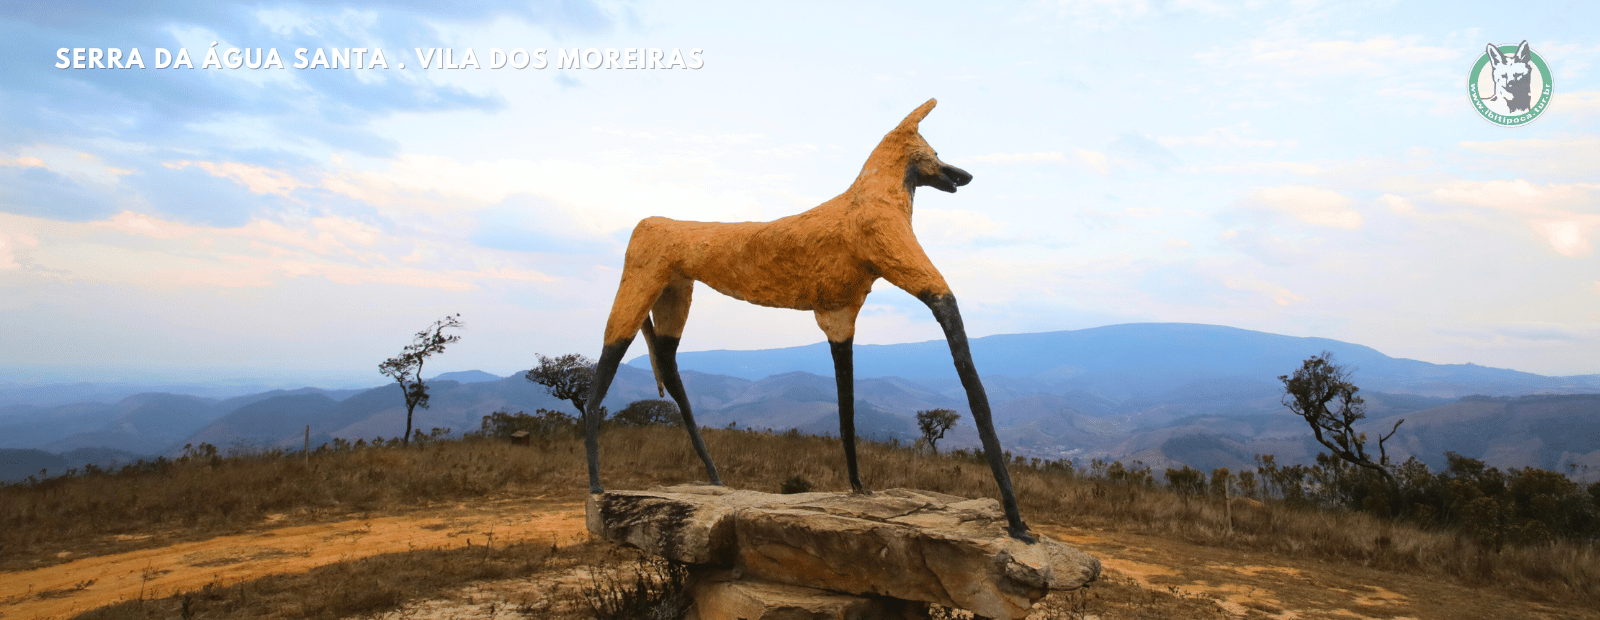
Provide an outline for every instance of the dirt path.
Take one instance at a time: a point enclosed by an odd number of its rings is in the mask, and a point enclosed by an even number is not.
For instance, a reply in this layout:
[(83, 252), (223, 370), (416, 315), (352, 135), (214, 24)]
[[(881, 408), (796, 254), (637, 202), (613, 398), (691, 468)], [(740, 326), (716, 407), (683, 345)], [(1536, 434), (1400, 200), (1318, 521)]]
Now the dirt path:
[(498, 545), (527, 540), (549, 540), (564, 545), (586, 538), (583, 504), (525, 499), (466, 505), (413, 514), (278, 528), (255, 534), (227, 536), (151, 549), (87, 558), (31, 571), (0, 572), (0, 619), (55, 619), (125, 600), (165, 596), (214, 583), (228, 585), (272, 574), (306, 571), (315, 567), (379, 554), (417, 549), (491, 544)]
[(1347, 620), (1382, 619), (1497, 620), (1507, 618), (1532, 619), (1600, 619), (1600, 612), (1569, 607), (1557, 607), (1518, 600), (1497, 592), (1471, 588), (1435, 575), (1400, 574), (1353, 565), (1289, 558), (1267, 553), (1210, 548), (1144, 535), (1073, 529), (1047, 525), (1038, 528), (1045, 534), (1083, 549), (1101, 560), (1105, 570), (1101, 580), (1124, 580), (1147, 590), (1215, 601), (1220, 617), (1252, 619), (1326, 619)]

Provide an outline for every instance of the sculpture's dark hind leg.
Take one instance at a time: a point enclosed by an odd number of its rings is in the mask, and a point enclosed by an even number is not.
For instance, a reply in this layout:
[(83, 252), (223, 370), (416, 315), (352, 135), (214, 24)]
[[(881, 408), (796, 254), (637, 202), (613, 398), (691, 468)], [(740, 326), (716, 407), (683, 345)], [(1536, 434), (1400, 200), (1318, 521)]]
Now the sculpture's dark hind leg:
[(713, 461), (703, 441), (692, 414), (675, 360), (676, 351), (680, 343), (680, 338), (669, 336), (657, 336), (655, 340), (656, 362), (661, 375), (661, 379), (667, 391), (676, 402), (690, 437), (692, 445), (705, 466), (710, 483), (718, 486), (722, 485)]
[(925, 294), (918, 297), (929, 306), (945, 333), (958, 374), (968, 397), (969, 405), (987, 457), (1002, 495), (1002, 502), (1008, 522), (1008, 530), (1012, 537), (1029, 543), (1036, 542), (1029, 534), (1027, 525), (1022, 521), (1007, 467), (1006, 460), (994, 429), (987, 397), (973, 363), (956, 301), (953, 295), (939, 295)]
[(601, 416), (600, 406), (621, 361), (633, 339), (631, 335), (605, 345), (597, 363), (590, 394), (584, 411), (585, 445), (591, 493), (598, 494), (604, 491), (600, 483), (598, 459), (598, 439)]
[(859, 493), (866, 493), (859, 476), (856, 453), (853, 402), (853, 338), (848, 338), (841, 342), (829, 342), (832, 355), (834, 361), (838, 399), (840, 431), (845, 453), (848, 476), (852, 490)]

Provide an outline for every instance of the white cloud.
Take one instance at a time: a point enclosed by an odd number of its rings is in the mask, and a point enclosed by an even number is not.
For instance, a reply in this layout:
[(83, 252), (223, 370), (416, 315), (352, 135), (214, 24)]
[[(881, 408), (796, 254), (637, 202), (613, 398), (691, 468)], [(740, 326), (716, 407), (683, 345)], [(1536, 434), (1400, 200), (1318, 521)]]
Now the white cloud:
[(1505, 238), (1516, 223), (1521, 223), (1540, 241), (1560, 256), (1574, 259), (1591, 254), (1593, 237), (1600, 232), (1600, 216), (1595, 193), (1600, 185), (1584, 183), (1566, 184), (1541, 184), (1522, 179), (1485, 181), (1459, 178), (1446, 181), (1418, 185), (1410, 197), (1386, 193), (1375, 201), (1396, 215), (1439, 223), (1451, 221), (1467, 224), (1476, 233), (1491, 238)]
[(1324, 172), (1324, 168), (1316, 164), (1304, 162), (1282, 161), (1257, 161), (1235, 164), (1222, 164), (1206, 167), (1209, 171), (1232, 174), (1255, 175), (1270, 174), (1275, 175), (1288, 173), (1304, 176), (1314, 176)]
[(1092, 29), (1103, 29), (1120, 25), (1125, 22), (1149, 16), (1152, 12), (1151, 3), (1147, 0), (1057, 0), (1046, 5), (1053, 8), (1058, 17), (1069, 19), (1078, 27)]
[(1393, 75), (1420, 65), (1432, 65), (1458, 60), (1463, 54), (1459, 49), (1421, 45), (1417, 37), (1398, 38), (1382, 36), (1361, 40), (1311, 40), (1300, 38), (1272, 39), (1257, 39), (1249, 41), (1242, 46), (1229, 49), (1218, 48), (1196, 55), (1202, 62), (1221, 67), (1251, 65), (1269, 69), (1284, 76), (1302, 79), (1341, 75)]
[(1546, 110), (1546, 114), (1559, 115), (1591, 115), (1600, 114), (1600, 91), (1580, 91), (1578, 92), (1558, 92), (1554, 94)]
[(960, 245), (981, 239), (997, 237), (1003, 233), (1005, 226), (990, 219), (988, 215), (973, 211), (924, 208), (916, 210), (914, 214), (916, 228), (919, 240), (926, 245)]
[(22, 266), (16, 261), (16, 256), (15, 245), (18, 243), (10, 236), (0, 231), (0, 269), (17, 269)]
[(795, 195), (787, 176), (738, 173), (705, 156), (682, 156), (670, 151), (647, 156), (628, 152), (613, 152), (589, 158), (509, 159), (467, 162), (443, 156), (404, 154), (378, 170), (341, 168), (323, 180), (325, 188), (378, 206), (395, 215), (417, 213), (429, 214), (444, 223), (461, 221), (460, 213), (502, 202), (509, 196), (526, 193), (545, 197), (565, 211), (581, 234), (603, 236), (630, 229), (646, 216), (669, 213), (676, 219), (704, 221), (755, 221), (772, 219), (759, 196), (785, 196), (790, 204), (773, 205), (785, 215), (817, 205), (822, 199)]
[(974, 156), (968, 159), (975, 161), (987, 163), (1008, 164), (1053, 163), (1065, 163), (1069, 161), (1066, 155), (1061, 152), (1034, 152), (1030, 153), (997, 153)]
[(1226, 278), (1222, 284), (1229, 289), (1259, 294), (1271, 299), (1277, 306), (1287, 306), (1306, 301), (1305, 298), (1281, 286), (1255, 278), (1247, 276), (1237, 276)]
[(549, 274), (511, 264), (501, 253), (471, 248), (458, 241), (431, 256), (436, 259), (425, 263), (401, 254), (408, 248), (416, 252), (419, 245), (386, 234), (371, 225), (338, 216), (316, 217), (295, 226), (258, 218), (241, 227), (225, 228), (186, 225), (125, 211), (105, 221), (74, 223), (0, 214), (0, 224), (9, 231), (29, 231), (9, 234), (0, 245), (0, 266), (16, 263), (12, 248), (21, 242), (29, 245), (40, 272), (54, 278), (162, 289), (177, 287), (274, 287), (294, 278), (308, 276), (346, 285), (385, 284), (459, 291), (472, 290), (489, 281), (556, 282)]
[(1564, 220), (1562, 221), (1541, 221), (1532, 223), (1533, 227), (1544, 235), (1553, 249), (1561, 255), (1572, 258), (1588, 255), (1592, 249), (1591, 244), (1585, 233), (1587, 226), (1577, 221)]
[(1063, 152), (997, 153), (981, 155), (969, 158), (974, 161), (1006, 165), (1023, 165), (1045, 163), (1068, 165), (1083, 165), (1102, 175), (1109, 174), (1113, 160), (1103, 153), (1081, 148), (1075, 148), (1070, 156)]
[(1374, 94), (1377, 100), (1391, 102), (1399, 100), (1406, 100), (1415, 101), (1431, 105), (1426, 112), (1436, 115), (1449, 115), (1460, 114), (1465, 108), (1459, 95), (1455, 93), (1432, 90), (1420, 84), (1408, 84), (1403, 86), (1377, 89)]
[(1415, 207), (1411, 202), (1404, 198), (1393, 194), (1384, 194), (1377, 199), (1379, 203), (1389, 208), (1391, 212), (1401, 215), (1413, 215), (1417, 212)]
[(41, 158), (25, 156), (14, 158), (0, 158), (0, 165), (12, 167), (47, 167)]
[(1313, 260), (1321, 255), (1323, 243), (1318, 239), (1288, 239), (1255, 229), (1229, 229), (1217, 236), (1219, 240), (1270, 266), (1299, 265)]
[(287, 197), (292, 191), (303, 186), (292, 176), (284, 172), (260, 166), (235, 162), (216, 162), (181, 160), (172, 162), (163, 162), (164, 167), (177, 170), (193, 165), (214, 176), (231, 180), (257, 194), (269, 194)]
[(1215, 16), (1228, 15), (1236, 12), (1242, 7), (1237, 3), (1222, 3), (1209, 0), (1178, 0), (1153, 2), (1149, 0), (1049, 0), (1040, 4), (1045, 11), (1070, 22), (1072, 26), (1082, 29), (1105, 30), (1133, 22), (1148, 22), (1157, 19), (1196, 14)]
[(114, 167), (105, 163), (100, 155), (73, 148), (49, 144), (37, 144), (18, 150), (19, 156), (12, 158), (0, 158), (0, 164), (8, 167), (43, 168), (88, 185), (108, 186), (118, 184), (121, 178), (132, 173), (130, 169)]
[(1470, 340), (1485, 344), (1504, 345), (1520, 341), (1526, 343), (1577, 343), (1593, 339), (1600, 334), (1600, 330), (1577, 327), (1565, 324), (1531, 321), (1511, 321), (1502, 323), (1493, 323), (1469, 327), (1443, 328), (1435, 329), (1436, 333)]
[(1251, 130), (1249, 121), (1243, 121), (1235, 125), (1213, 128), (1201, 134), (1192, 136), (1168, 136), (1156, 138), (1160, 144), (1169, 148), (1185, 146), (1220, 147), (1263, 149), (1286, 147), (1294, 147), (1299, 143), (1295, 140), (1266, 140), (1249, 137)]
[(1350, 229), (1360, 228), (1363, 221), (1361, 214), (1349, 207), (1351, 200), (1338, 192), (1316, 187), (1296, 185), (1257, 188), (1250, 196), (1253, 201), (1273, 209), (1292, 215), (1301, 220), (1314, 225)]
[(1109, 167), (1110, 163), (1109, 159), (1105, 154), (1084, 149), (1075, 149), (1074, 154), (1080, 161), (1094, 169), (1098, 172), (1103, 175), (1109, 174)]
[[(1528, 175), (1546, 176), (1552, 173), (1570, 175), (1577, 178), (1591, 178), (1595, 169), (1595, 162), (1600, 160), (1600, 138), (1591, 135), (1557, 138), (1515, 138), (1491, 141), (1462, 141), (1458, 146), (1464, 150), (1493, 157), (1490, 163), (1497, 168), (1510, 168)], [(1597, 109), (1600, 109), (1600, 93), (1596, 93)]]
[(124, 211), (104, 222), (95, 222), (94, 225), (131, 234), (141, 235), (161, 239), (176, 239), (193, 236), (201, 229), (140, 214), (129, 211)]
[(1452, 181), (1433, 190), (1432, 197), (1439, 201), (1527, 213), (1543, 213), (1552, 209), (1567, 208), (1588, 202), (1590, 190), (1596, 186), (1585, 184), (1560, 184), (1538, 185), (1524, 179), (1484, 181), (1462, 179)]
[(1500, 180), (1490, 181), (1456, 180), (1431, 192), (1434, 199), (1443, 202), (1470, 205), (1504, 212), (1522, 220), (1544, 239), (1554, 251), (1563, 256), (1574, 258), (1588, 255), (1592, 249), (1590, 238), (1600, 227), (1600, 213), (1596, 213), (1594, 192), (1600, 185), (1584, 183), (1570, 184), (1535, 184), (1522, 179), (1507, 181)]

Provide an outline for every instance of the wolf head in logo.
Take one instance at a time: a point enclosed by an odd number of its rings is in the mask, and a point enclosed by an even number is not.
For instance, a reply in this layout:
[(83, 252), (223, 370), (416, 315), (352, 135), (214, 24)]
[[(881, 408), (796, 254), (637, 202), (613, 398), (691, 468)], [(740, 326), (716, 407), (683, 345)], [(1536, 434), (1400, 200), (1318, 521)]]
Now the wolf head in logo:
[(1523, 41), (1514, 54), (1510, 55), (1503, 53), (1492, 44), (1487, 45), (1491, 74), (1494, 85), (1494, 95), (1487, 100), (1505, 102), (1508, 115), (1528, 111), (1531, 105), (1531, 53), (1527, 42)]

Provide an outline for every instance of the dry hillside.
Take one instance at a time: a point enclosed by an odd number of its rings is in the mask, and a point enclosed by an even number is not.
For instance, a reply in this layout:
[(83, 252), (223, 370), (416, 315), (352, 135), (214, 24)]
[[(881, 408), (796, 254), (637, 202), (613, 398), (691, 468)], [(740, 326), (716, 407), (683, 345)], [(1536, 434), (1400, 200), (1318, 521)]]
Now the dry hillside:
[[(524, 447), (486, 441), (437, 442), (409, 448), (368, 446), (311, 455), (265, 454), (234, 457), (196, 457), (123, 471), (0, 488), (0, 613), (2, 618), (451, 618), (592, 617), (593, 592), (617, 591), (641, 567), (632, 553), (588, 540), (580, 525), (584, 480), (579, 440), (563, 435)], [(1532, 548), (1484, 549), (1464, 535), (1383, 522), (1365, 515), (1301, 512), (1274, 505), (1237, 507), (1229, 517), (1221, 502), (1139, 485), (1119, 484), (1019, 462), (1013, 470), (1025, 516), (1036, 530), (1088, 549), (1107, 565), (1105, 577), (1087, 591), (1048, 598), (1039, 618), (1600, 618), (1600, 561), (1592, 544), (1548, 543)], [(712, 429), (706, 437), (729, 485), (770, 490), (800, 475), (822, 490), (845, 490), (836, 440)], [(603, 444), (606, 481), (614, 489), (696, 481), (701, 473), (680, 430), (660, 428), (610, 430)], [(911, 487), (969, 496), (996, 495), (986, 466), (963, 457), (921, 455), (880, 443), (862, 449), (863, 478), (874, 488)]]

